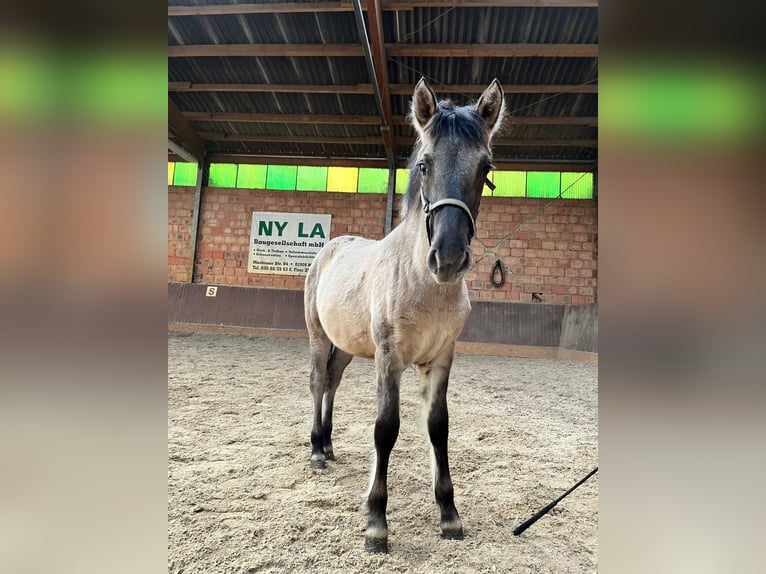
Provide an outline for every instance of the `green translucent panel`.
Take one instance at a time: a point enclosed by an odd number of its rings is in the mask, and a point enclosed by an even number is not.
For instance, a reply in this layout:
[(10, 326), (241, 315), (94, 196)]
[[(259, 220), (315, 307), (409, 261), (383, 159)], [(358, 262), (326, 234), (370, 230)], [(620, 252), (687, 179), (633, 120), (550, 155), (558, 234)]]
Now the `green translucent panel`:
[(297, 166), (268, 165), (266, 188), (273, 190), (295, 190), (296, 186), (297, 170)]
[(561, 172), (561, 197), (567, 199), (593, 199), (593, 174), (588, 172), (581, 173)]
[(208, 179), (210, 187), (215, 187), (232, 188), (236, 187), (237, 177), (237, 164), (230, 164), (226, 163), (220, 164), (211, 162), (209, 170), (209, 177)]
[(299, 166), (297, 172), (297, 190), (308, 191), (326, 191), (327, 185), (327, 167)]
[(527, 196), (535, 198), (554, 198), (559, 197), (560, 187), (560, 172), (527, 172)]
[(396, 179), (395, 194), (404, 194), (406, 193), (409, 181), (410, 169), (396, 169)]
[(176, 162), (173, 181), (173, 185), (180, 186), (195, 186), (197, 177), (197, 163), (186, 163)]
[(172, 185), (173, 181), (174, 170), (175, 166), (175, 162), (168, 162), (168, 185)]
[(355, 193), (357, 190), (358, 172), (358, 168), (338, 167), (328, 167), (327, 191), (338, 192)]
[(387, 193), (388, 177), (388, 170), (384, 168), (359, 168), (358, 193), (378, 193), (383, 194)]
[(494, 181), (496, 188), (493, 193), (494, 196), (509, 197), (524, 197), (526, 194), (526, 172), (518, 171), (498, 171), (494, 173)]
[(249, 164), (238, 164), (236, 188), (260, 189), (264, 189), (266, 185), (267, 166), (258, 164), (251, 165)]

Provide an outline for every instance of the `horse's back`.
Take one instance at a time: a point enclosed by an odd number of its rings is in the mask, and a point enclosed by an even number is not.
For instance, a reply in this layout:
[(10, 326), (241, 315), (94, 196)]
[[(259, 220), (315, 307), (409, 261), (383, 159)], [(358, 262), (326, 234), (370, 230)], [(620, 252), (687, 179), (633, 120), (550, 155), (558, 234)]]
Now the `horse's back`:
[(370, 331), (370, 290), (369, 271), (377, 241), (354, 236), (340, 236), (331, 240), (319, 251), (310, 268), (307, 277), (304, 297), (306, 321), (310, 336), (326, 335), (335, 346), (353, 355), (370, 357), (374, 355), (374, 345)]

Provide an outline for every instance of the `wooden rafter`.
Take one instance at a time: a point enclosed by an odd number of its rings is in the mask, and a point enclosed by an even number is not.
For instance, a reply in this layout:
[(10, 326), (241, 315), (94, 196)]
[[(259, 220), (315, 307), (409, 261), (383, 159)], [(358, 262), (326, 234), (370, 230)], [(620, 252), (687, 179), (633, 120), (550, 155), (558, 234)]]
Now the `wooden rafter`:
[[(387, 168), (387, 160), (380, 158), (353, 158), (329, 156), (325, 157), (308, 156), (237, 154), (214, 153), (209, 156), (211, 163), (267, 164), (286, 165), (326, 166)], [(595, 171), (595, 161), (584, 161), (568, 160), (544, 162), (517, 160), (511, 161), (499, 159), (493, 163), (498, 170), (588, 172)], [(406, 159), (397, 159), (397, 168), (405, 168), (409, 166)]]
[[(184, 115), (191, 121), (220, 121), (250, 123), (273, 123), (319, 125), (381, 125), (381, 119), (377, 116), (328, 114), (278, 114), (227, 112), (185, 112)], [(565, 125), (598, 126), (598, 118), (594, 116), (566, 116), (556, 117), (548, 116), (544, 117), (526, 116), (508, 116), (504, 121), (512, 125)], [(392, 125), (410, 125), (407, 116), (397, 115), (391, 118)]]
[[(598, 44), (558, 44), (554, 43), (540, 44), (516, 43), (514, 44), (386, 44), (385, 49), (391, 57), (407, 56), (418, 57), (589, 57), (594, 58), (598, 56)], [(205, 44), (168, 46), (168, 57), (350, 57), (364, 57), (362, 45), (350, 44), (270, 44)]]
[[(265, 3), (256, 4), (252, 3), (199, 6), (168, 6), (168, 16), (174, 17), (189, 16), (205, 16), (251, 14), (342, 12), (354, 11), (349, 1), (324, 1), (322, 2)], [(472, 8), (495, 7), (511, 8), (520, 7), (562, 7), (585, 8), (598, 6), (598, 0), (389, 0), (382, 2), (381, 8), (386, 11), (406, 11), (418, 8), (448, 8), (459, 7)], [(362, 2), (363, 7), (368, 3)]]
[[(200, 132), (201, 137), (208, 141), (230, 141), (276, 143), (338, 144), (355, 145), (383, 145), (382, 137), (376, 136), (348, 137), (322, 136), (293, 136), (259, 135), (247, 135), (216, 132)], [(510, 138), (496, 138), (493, 142), (493, 146), (556, 147), (586, 147), (593, 148), (597, 147), (597, 139), (568, 139), (564, 138), (538, 139)], [(411, 147), (415, 142), (414, 137), (398, 137), (394, 139), (397, 145)]]
[(367, 0), (367, 13), (370, 30), (370, 46), (374, 63), (375, 73), (374, 81), (376, 82), (381, 101), (384, 124), (381, 130), (390, 161), (393, 165), (395, 154), (395, 144), (391, 130), (393, 123), (391, 100), (387, 69), (388, 63), (382, 27), (382, 13), (379, 0)]
[[(168, 82), (168, 90), (172, 92), (226, 92), (249, 93), (308, 93), (366, 95), (373, 94), (372, 84), (338, 85), (294, 84), (250, 84), (244, 83), (222, 84), (182, 82)], [(579, 85), (571, 84), (530, 85), (514, 84), (503, 84), (504, 93), (598, 93), (598, 84), (593, 83)], [(456, 84), (441, 84), (434, 82), (431, 86), (439, 93), (480, 94), (486, 89), (486, 85)], [(415, 85), (406, 84), (389, 84), (391, 95), (412, 95)]]
[(386, 47), (390, 56), (395, 57), (405, 56), (418, 57), (576, 57), (598, 57), (598, 44), (567, 44), (549, 43), (543, 44), (515, 43), (513, 44), (388, 44)]
[(203, 139), (196, 131), (191, 124), (190, 120), (182, 113), (173, 100), (169, 96), (168, 101), (168, 126), (174, 134), (176, 138), (176, 143), (196, 158), (200, 164), (203, 161), (205, 148)]
[(361, 45), (353, 44), (286, 44), (271, 43), (267, 44), (216, 44), (176, 45), (168, 46), (168, 57), (266, 57), (306, 57), (310, 56), (327, 57), (362, 57), (364, 53)]
[(579, 8), (598, 7), (598, 0), (388, 0), (383, 2), (383, 9), (390, 11), (397, 10), (402, 11), (417, 8), (453, 8), (457, 7), (470, 8), (497, 7), (507, 8), (526, 7), (564, 7)]
[(201, 132), (201, 136), (208, 141), (230, 141), (274, 143), (319, 144), (325, 143), (330, 144), (367, 145), (383, 145), (382, 137), (378, 136), (348, 137), (326, 136), (287, 136), (265, 135), (247, 135), (217, 132)]

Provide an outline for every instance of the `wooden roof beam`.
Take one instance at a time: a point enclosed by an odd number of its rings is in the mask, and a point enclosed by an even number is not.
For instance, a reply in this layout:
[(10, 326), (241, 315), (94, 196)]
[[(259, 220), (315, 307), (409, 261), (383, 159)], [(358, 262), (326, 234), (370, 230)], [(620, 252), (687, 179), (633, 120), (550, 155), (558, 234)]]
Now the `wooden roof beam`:
[[(326, 166), (387, 168), (387, 160), (380, 158), (338, 157), (332, 156), (320, 157), (316, 156), (284, 155), (232, 154), (222, 153), (212, 153), (209, 157), (211, 163), (267, 164), (282, 165)], [(595, 161), (568, 160), (550, 161), (520, 160), (509, 160), (495, 159), (494, 164), (498, 170), (523, 171), (556, 171), (579, 172), (592, 172), (595, 168)], [(408, 160), (400, 158), (396, 162), (398, 168), (408, 168)]]
[(209, 44), (187, 45), (168, 45), (168, 57), (285, 57), (364, 57), (362, 45), (352, 44), (289, 44), (270, 43), (266, 44)]
[(168, 16), (174, 17), (181, 16), (203, 16), (226, 15), (255, 14), (263, 14), (319, 12), (351, 12), (353, 8), (350, 2), (332, 1), (319, 2), (271, 3), (189, 6), (168, 6)]
[[(509, 84), (503, 83), (503, 90), (505, 94), (512, 93), (598, 93), (598, 83), (578, 84), (561, 84), (537, 85)], [(432, 82), (431, 87), (438, 93), (479, 94), (483, 93), (487, 86), (483, 84), (472, 85), (468, 84), (441, 84), (437, 82)], [(414, 89), (414, 85), (404, 84), (391, 84), (391, 93), (397, 95), (412, 95)]]
[[(561, 44), (551, 43), (537, 44), (518, 43), (514, 44), (385, 44), (387, 54), (393, 57), (411, 56), (416, 57), (585, 57), (594, 58), (598, 56), (598, 44)], [(168, 58), (181, 57), (364, 57), (363, 46), (354, 44), (270, 44), (216, 44), (174, 45), (168, 46)]]
[(366, 167), (387, 168), (388, 164), (387, 160), (382, 158), (361, 158), (326, 156), (274, 155), (233, 154), (221, 153), (214, 153), (209, 156), (211, 163), (231, 163), (288, 165), (315, 166), (322, 167), (327, 166), (350, 167)]
[[(350, 12), (354, 10), (350, 1), (337, 1), (281, 3), (248, 3), (228, 5), (186, 6), (168, 6), (168, 17), (256, 14), (343, 12)], [(495, 7), (511, 8), (518, 7), (598, 7), (598, 0), (384, 0), (381, 4), (382, 9), (388, 11), (408, 11), (418, 8), (450, 8), (459, 7), (472, 8)], [(361, 2), (364, 7), (368, 2)]]
[[(184, 112), (185, 117), (192, 121), (217, 121), (253, 123), (301, 124), (314, 125), (381, 125), (381, 119), (377, 116), (329, 114), (278, 114), (227, 112)], [(511, 125), (567, 125), (598, 126), (598, 118), (594, 116), (548, 116), (544, 117), (528, 116), (508, 116), (503, 121)], [(407, 116), (397, 115), (392, 117), (392, 125), (409, 125), (409, 120)]]
[[(497, 137), (492, 140), (493, 148), (506, 146), (509, 147), (567, 147), (598, 148), (598, 139), (576, 138), (569, 139), (565, 138), (553, 138), (549, 139), (541, 138), (536, 139), (528, 138), (509, 138)], [(413, 146), (415, 142), (415, 137), (400, 137), (395, 139), (400, 145), (407, 146)]]
[(487, 8), (500, 7), (505, 8), (528, 7), (558, 7), (581, 8), (598, 7), (598, 0), (384, 0), (383, 5), (384, 10), (392, 11), (396, 10), (403, 11), (418, 8)]
[(365, 145), (383, 145), (382, 137), (378, 136), (349, 137), (327, 136), (286, 136), (264, 135), (237, 134), (218, 132), (201, 132), (200, 134), (203, 139), (207, 141), (232, 141), (251, 142), (274, 143), (317, 144), (325, 143), (330, 144)]
[(296, 84), (218, 84), (183, 82), (168, 82), (168, 90), (172, 92), (231, 92), (254, 93), (310, 93), (333, 94), (360, 94), (364, 95), (373, 94), (372, 84), (340, 85)]
[(387, 72), (388, 64), (382, 26), (382, 12), (379, 0), (367, 0), (367, 13), (370, 30), (369, 42), (374, 64), (374, 72), (375, 76), (372, 80), (376, 83), (382, 106), (383, 122), (381, 128), (388, 159), (391, 167), (395, 167), (395, 158), (396, 154), (395, 143), (391, 129), (393, 123), (390, 88)]
[[(202, 163), (204, 159), (205, 147), (203, 139), (196, 131), (191, 124), (190, 120), (185, 117), (173, 100), (169, 96), (168, 101), (168, 125), (176, 137), (178, 145), (197, 159), (198, 163)], [(179, 154), (178, 150), (174, 150)]]
[[(200, 136), (207, 141), (233, 141), (271, 143), (320, 144), (373, 145), (382, 145), (382, 138), (377, 136), (347, 137), (325, 136), (287, 136), (265, 135), (233, 134), (218, 132), (201, 132)], [(596, 148), (598, 144), (598, 139), (536, 139), (514, 138), (495, 138), (492, 146), (499, 147), (503, 146), (526, 147), (579, 147)], [(398, 145), (411, 147), (415, 141), (414, 137), (398, 137), (394, 139)]]
[[(340, 85), (293, 84), (223, 84), (180, 82), (168, 82), (168, 88), (169, 92), (227, 92), (250, 93), (309, 93), (367, 95), (373, 94), (372, 84)], [(594, 83), (586, 84), (562, 84), (539, 85), (503, 84), (504, 93), (598, 93), (598, 84)], [(441, 84), (433, 81), (432, 86), (438, 93), (480, 94), (486, 89), (486, 85), (454, 84)], [(415, 85), (405, 84), (390, 84), (389, 88), (392, 95), (412, 95)]]
[(390, 44), (386, 45), (389, 55), (393, 57), (409, 56), (414, 57), (585, 57), (594, 58), (598, 56), (598, 44), (574, 44), (540, 43), (536, 44), (522, 43), (514, 43), (512, 44)]
[(226, 121), (252, 123), (266, 123), (339, 125), (347, 124), (358, 125), (380, 125), (382, 119), (377, 116), (326, 114), (278, 114), (256, 113), (220, 112), (185, 112), (184, 116), (193, 121)]

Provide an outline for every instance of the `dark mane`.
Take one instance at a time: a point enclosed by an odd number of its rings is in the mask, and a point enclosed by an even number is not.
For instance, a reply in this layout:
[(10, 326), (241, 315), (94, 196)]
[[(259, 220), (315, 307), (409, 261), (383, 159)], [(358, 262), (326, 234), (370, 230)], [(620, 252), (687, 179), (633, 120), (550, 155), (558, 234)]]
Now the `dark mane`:
[[(484, 121), (477, 113), (474, 106), (456, 106), (450, 99), (439, 102), (436, 114), (427, 124), (426, 133), (429, 138), (435, 142), (443, 138), (449, 138), (451, 142), (462, 141), (471, 144), (480, 144), (484, 139)], [(403, 220), (411, 206), (420, 204), (419, 190), (420, 182), (420, 172), (414, 168), (420, 151), (421, 143), (419, 138), (409, 159), (410, 177), (405, 199), (402, 204), (401, 215)]]

